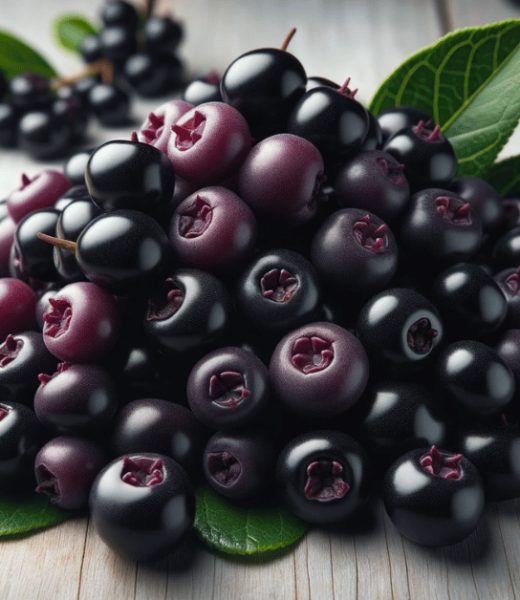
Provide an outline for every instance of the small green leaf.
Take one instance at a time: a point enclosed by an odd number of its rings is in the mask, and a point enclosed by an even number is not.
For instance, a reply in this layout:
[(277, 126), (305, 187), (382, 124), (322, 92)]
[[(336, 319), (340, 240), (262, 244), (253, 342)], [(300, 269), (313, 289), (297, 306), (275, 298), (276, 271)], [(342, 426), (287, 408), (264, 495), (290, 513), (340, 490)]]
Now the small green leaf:
[(420, 108), (430, 114), (454, 146), (459, 162), (458, 176), (467, 175), (483, 176), (493, 163), (517, 125), (520, 117), (520, 19), (513, 19), (482, 27), (461, 29), (445, 36), (435, 43), (411, 56), (384, 82), (376, 93), (369, 107), (376, 114), (388, 108), (401, 104)]
[(45, 494), (38, 494), (34, 493), (22, 498), (8, 496), (4, 494), (0, 497), (0, 536), (17, 534), (45, 527), (59, 523), (71, 517), (72, 513), (63, 510), (53, 505)]
[(485, 178), (496, 190), (502, 197), (509, 197), (520, 196), (520, 154), (503, 160), (494, 164), (490, 171), (486, 174)]
[(98, 29), (83, 16), (74, 14), (66, 14), (59, 17), (54, 23), (54, 34), (58, 43), (65, 49), (76, 54), (80, 54), (81, 43), (86, 36), (96, 34)]
[(19, 39), (0, 29), (0, 69), (9, 80), (16, 75), (28, 71), (33, 72), (49, 78), (56, 77), (57, 73), (53, 67), (35, 50)]
[(307, 529), (306, 524), (292, 514), (283, 506), (248, 509), (235, 506), (228, 502), (209, 487), (202, 487), (197, 492), (197, 506), (195, 522), (195, 530), (199, 538), (210, 547), (225, 553), (239, 555), (252, 555), (281, 549), (294, 543), (303, 536)]

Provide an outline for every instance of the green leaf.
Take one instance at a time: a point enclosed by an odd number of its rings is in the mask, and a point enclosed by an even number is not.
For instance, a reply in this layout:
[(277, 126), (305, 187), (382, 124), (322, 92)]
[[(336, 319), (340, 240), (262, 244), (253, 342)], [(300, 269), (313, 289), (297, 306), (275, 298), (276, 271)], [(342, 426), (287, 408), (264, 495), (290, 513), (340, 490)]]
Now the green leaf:
[(49, 78), (56, 77), (57, 73), (53, 67), (35, 50), (19, 39), (0, 29), (0, 69), (5, 75), (9, 79), (20, 73), (27, 71), (33, 72)]
[(490, 171), (486, 174), (485, 178), (496, 190), (502, 197), (507, 197), (520, 196), (520, 154), (503, 160), (494, 164)]
[(95, 26), (83, 16), (74, 14), (64, 14), (57, 19), (54, 23), (54, 32), (55, 38), (60, 45), (65, 49), (76, 54), (80, 54), (80, 50), (81, 44), (84, 38), (89, 35), (96, 34), (97, 30)]
[(467, 175), (483, 176), (493, 163), (518, 123), (520, 115), (520, 19), (513, 19), (482, 27), (461, 29), (445, 36), (435, 43), (411, 56), (389, 76), (376, 93), (369, 108), (376, 114), (388, 108), (401, 104), (420, 108), (430, 114), (454, 146), (459, 162), (458, 176)]
[(53, 505), (45, 494), (35, 494), (21, 498), (8, 496), (4, 494), (0, 497), (0, 536), (12, 535), (22, 533), (56, 524), (66, 520), (73, 514), (63, 510)]
[(278, 506), (267, 508), (244, 508), (233, 505), (227, 501), (210, 488), (206, 486), (197, 490), (197, 506), (195, 522), (195, 530), (199, 538), (209, 546), (224, 553), (238, 555), (252, 555), (281, 549), (294, 543), (303, 536), (307, 529), (306, 524), (294, 516), (284, 506)]

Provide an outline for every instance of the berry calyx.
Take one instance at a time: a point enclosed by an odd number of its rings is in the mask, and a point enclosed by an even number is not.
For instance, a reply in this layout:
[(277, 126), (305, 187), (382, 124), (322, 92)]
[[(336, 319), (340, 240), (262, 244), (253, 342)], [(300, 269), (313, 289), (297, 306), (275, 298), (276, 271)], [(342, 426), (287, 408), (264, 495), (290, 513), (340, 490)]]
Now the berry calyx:
[(439, 140), (440, 132), (440, 125), (436, 125), (432, 131), (426, 126), (429, 124), (421, 120), (417, 125), (412, 127), (413, 130), (416, 135), (429, 142), (435, 142)]
[(432, 348), (433, 340), (437, 337), (439, 332), (431, 326), (431, 321), (427, 318), (423, 318), (413, 323), (407, 333), (407, 342), (409, 347), (414, 353), (422, 355), (423, 354), (428, 354)]
[(507, 277), (504, 282), (505, 284), (511, 291), (515, 295), (520, 295), (520, 266), (515, 272)]
[(12, 334), (8, 334), (4, 342), (0, 347), (0, 369), (6, 366), (10, 363), (17, 357), (23, 346), (23, 340), (15, 338)]
[(239, 477), (242, 470), (239, 461), (229, 452), (223, 451), (221, 452), (212, 452), (207, 454), (207, 464), (208, 470), (212, 477), (220, 484), (224, 486), (231, 486)]
[(437, 213), (446, 221), (453, 224), (464, 226), (471, 225), (472, 221), (471, 219), (470, 208), (471, 208), (469, 203), (464, 203), (452, 197), (445, 197), (441, 196), (436, 199), (435, 202), (437, 209)]
[(148, 300), (148, 306), (146, 319), (149, 321), (167, 319), (176, 313), (184, 301), (184, 294), (172, 278), (166, 278), (159, 292)]
[(246, 387), (246, 383), (242, 374), (237, 372), (229, 371), (225, 371), (211, 377), (209, 384), (209, 397), (211, 401), (218, 405), (236, 410), (239, 404), (250, 396), (251, 392)]
[(152, 487), (163, 482), (165, 476), (163, 463), (161, 459), (154, 459), (146, 457), (136, 457), (132, 458), (125, 456), (123, 460), (123, 467), (121, 477), (122, 481), (135, 487)]
[(59, 299), (49, 298), (50, 309), (45, 312), (42, 318), (45, 323), (45, 329), (46, 335), (53, 338), (57, 338), (64, 334), (69, 328), (72, 317), (72, 308), (69, 302), (63, 299)]
[(354, 223), (352, 231), (355, 239), (361, 246), (375, 253), (384, 252), (388, 246), (388, 242), (386, 234), (387, 228), (388, 228), (386, 224), (374, 224), (371, 219), (370, 215), (366, 215)]
[(201, 236), (208, 228), (212, 222), (213, 211), (209, 203), (205, 202), (199, 194), (197, 194), (195, 201), (184, 209), (180, 215), (179, 220), (179, 233), (182, 237), (190, 239)]
[(338, 461), (330, 460), (319, 460), (310, 463), (307, 469), (307, 481), (303, 492), (305, 497), (309, 500), (315, 500), (321, 502), (329, 502), (343, 498), (350, 488), (349, 484), (341, 477), (344, 472), (343, 466)]
[(332, 343), (318, 336), (304, 336), (299, 338), (294, 342), (291, 360), (293, 366), (303, 373), (308, 374), (324, 370), (330, 365), (334, 357), (334, 352)]
[(286, 269), (278, 269), (274, 268), (269, 271), (262, 277), (260, 282), (262, 290), (262, 296), (275, 302), (282, 303), (287, 302), (292, 296), (299, 286), (298, 280)]
[(457, 480), (461, 478), (461, 471), (460, 462), (463, 458), (463, 454), (453, 454), (441, 453), (434, 444), (429, 451), (420, 457), (420, 465), (425, 472), (440, 478), (450, 480)]
[(206, 123), (206, 117), (198, 111), (194, 111), (193, 117), (179, 125), (175, 123), (172, 127), (172, 131), (176, 134), (175, 142), (175, 146), (178, 150), (183, 151), (190, 149), (201, 139)]

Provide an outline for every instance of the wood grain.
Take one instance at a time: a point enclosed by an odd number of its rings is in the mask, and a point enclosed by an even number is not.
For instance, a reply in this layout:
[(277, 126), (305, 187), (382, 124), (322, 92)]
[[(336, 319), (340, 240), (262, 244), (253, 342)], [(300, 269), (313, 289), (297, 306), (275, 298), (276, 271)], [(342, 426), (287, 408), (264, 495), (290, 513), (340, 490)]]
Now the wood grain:
[[(379, 500), (373, 503), (371, 521), (350, 533), (314, 528), (295, 548), (277, 560), (258, 565), (216, 557), (204, 548), (191, 542), (164, 560), (148, 565), (131, 563), (108, 551), (86, 519), (77, 519), (35, 535), (0, 543), (0, 600), (293, 600), (415, 600), (520, 599), (520, 500), (490, 505), (476, 532), (467, 541), (445, 549), (432, 550), (419, 547), (402, 538), (390, 522)], [(259, 46), (278, 46), (291, 26), (299, 29), (289, 48), (299, 57), (309, 74), (318, 74), (340, 82), (350, 76), (361, 100), (368, 101), (382, 80), (410, 53), (436, 40), (449, 24), (454, 27), (480, 24), (520, 15), (520, 9), (505, 0), (267, 0), (233, 2), (229, 0), (178, 0), (170, 3), (186, 24), (186, 38), (181, 51), (191, 74), (206, 74), (212, 67), (221, 72), (238, 54)], [(53, 43), (51, 32), (41, 25), (60, 12), (77, 12), (96, 17), (104, 0), (88, 3), (83, 0), (19, 0), (0, 4), (0, 27), (21, 33), (69, 74), (81, 64), (75, 58), (62, 53)], [(0, 198), (18, 186), (22, 170), (32, 175), (45, 166), (61, 167), (61, 162), (36, 163), (17, 151), (0, 151)], [(117, 137), (128, 139), (130, 128), (114, 130), (93, 126), (89, 146)], [(160, 102), (140, 102), (135, 106), (135, 124)], [(508, 154), (520, 153), (520, 137), (514, 137), (507, 149)]]

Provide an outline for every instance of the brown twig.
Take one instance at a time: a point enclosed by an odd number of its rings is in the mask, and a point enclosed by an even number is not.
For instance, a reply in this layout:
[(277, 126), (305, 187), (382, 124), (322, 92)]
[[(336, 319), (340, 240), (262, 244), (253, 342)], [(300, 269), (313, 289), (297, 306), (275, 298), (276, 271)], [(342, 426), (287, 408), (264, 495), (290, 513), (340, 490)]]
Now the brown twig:
[(286, 51), (289, 44), (292, 38), (296, 32), (296, 28), (292, 28), (287, 35), (284, 40), (280, 48), (281, 50)]
[(89, 64), (80, 72), (71, 76), (63, 76), (56, 79), (50, 84), (53, 89), (58, 89), (62, 87), (74, 84), (88, 76), (100, 74), (102, 82), (106, 84), (112, 84), (114, 77), (114, 64), (108, 59), (100, 59)]

